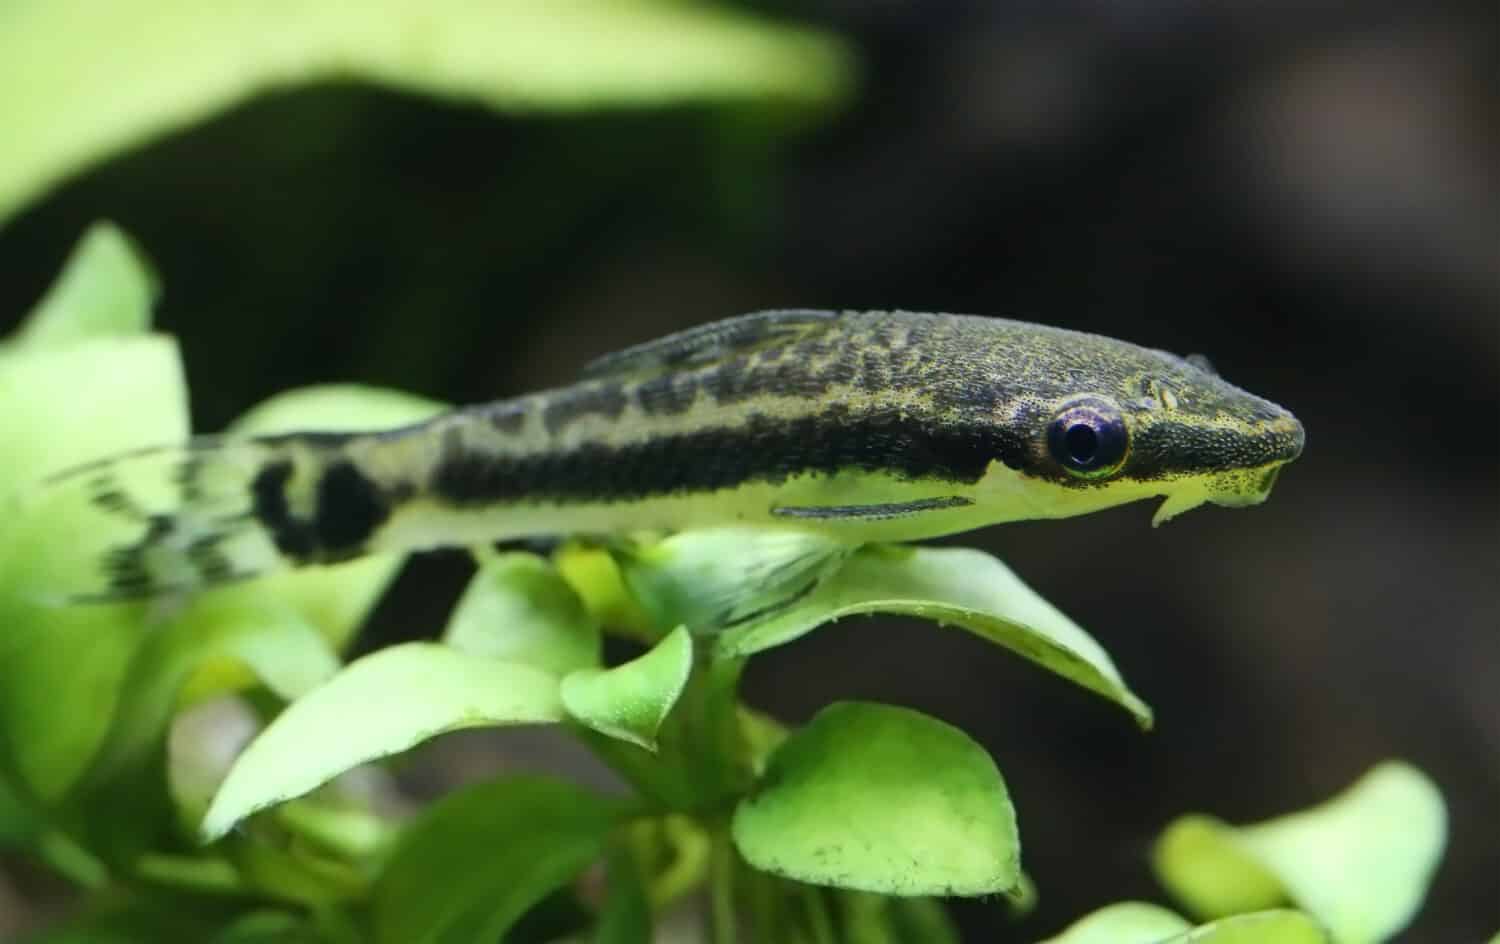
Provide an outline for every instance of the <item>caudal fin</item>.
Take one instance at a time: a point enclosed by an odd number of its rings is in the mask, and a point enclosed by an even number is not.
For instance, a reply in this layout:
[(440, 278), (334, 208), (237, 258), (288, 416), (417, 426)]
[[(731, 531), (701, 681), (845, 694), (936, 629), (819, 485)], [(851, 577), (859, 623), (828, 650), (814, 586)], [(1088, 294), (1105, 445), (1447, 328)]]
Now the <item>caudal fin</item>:
[(110, 601), (180, 594), (212, 585), (248, 578), (301, 563), (283, 550), (265, 519), (265, 498), (257, 499), (257, 486), (268, 468), (286, 468), (276, 484), (283, 511), (287, 500), (285, 486), (297, 462), (312, 459), (272, 440), (229, 441), (204, 437), (181, 446), (140, 451), (73, 468), (53, 476), (22, 501), (23, 526), (66, 529), (69, 538), (54, 556), (67, 558), (56, 570), (56, 584), (45, 589), (63, 602)]

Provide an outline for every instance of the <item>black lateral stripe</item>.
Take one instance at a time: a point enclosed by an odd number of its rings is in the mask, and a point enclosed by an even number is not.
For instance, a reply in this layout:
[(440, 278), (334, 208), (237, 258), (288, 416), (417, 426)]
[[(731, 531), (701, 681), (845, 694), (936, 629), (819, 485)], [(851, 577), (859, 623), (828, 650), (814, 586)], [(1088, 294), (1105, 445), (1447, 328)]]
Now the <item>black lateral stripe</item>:
[(970, 506), (974, 501), (962, 496), (946, 496), (901, 503), (894, 503), (830, 506), (781, 506), (772, 509), (772, 514), (783, 517), (810, 519), (844, 519), (883, 520), (901, 517), (922, 512)]
[(785, 421), (754, 413), (742, 427), (711, 427), (690, 433), (657, 436), (620, 446), (590, 443), (563, 451), (511, 455), (470, 449), (457, 437), (448, 438), (428, 485), (436, 498), (459, 507), (523, 501), (604, 502), (725, 489), (752, 482), (780, 483), (799, 474), (829, 475), (845, 471), (887, 473), (897, 478), (972, 484), (982, 478), (991, 461), (999, 460), (1017, 468), (1024, 462), (1025, 444), (1012, 432), (988, 422), (935, 424), (887, 410), (860, 414), (834, 408), (820, 415)]

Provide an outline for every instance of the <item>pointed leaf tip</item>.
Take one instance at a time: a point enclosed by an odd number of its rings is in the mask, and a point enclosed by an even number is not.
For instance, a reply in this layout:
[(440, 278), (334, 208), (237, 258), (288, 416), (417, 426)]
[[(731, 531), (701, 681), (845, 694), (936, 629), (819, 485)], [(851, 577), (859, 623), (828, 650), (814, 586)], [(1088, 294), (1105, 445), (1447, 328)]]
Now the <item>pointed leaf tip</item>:
[(991, 555), (973, 549), (871, 546), (862, 549), (809, 593), (791, 605), (731, 629), (718, 640), (716, 653), (723, 657), (742, 657), (791, 641), (824, 624), (849, 615), (876, 613), (902, 614), (958, 626), (1014, 652), (1126, 708), (1144, 729), (1152, 725), (1152, 710), (1127, 687), (1115, 665), (1099, 643)]
[(634, 660), (612, 669), (579, 669), (564, 677), (561, 686), (562, 701), (569, 714), (576, 720), (607, 735), (634, 743), (649, 750), (655, 750), (656, 733), (681, 694), (691, 672), (693, 655), (692, 638), (685, 626), (680, 626), (648, 652)]

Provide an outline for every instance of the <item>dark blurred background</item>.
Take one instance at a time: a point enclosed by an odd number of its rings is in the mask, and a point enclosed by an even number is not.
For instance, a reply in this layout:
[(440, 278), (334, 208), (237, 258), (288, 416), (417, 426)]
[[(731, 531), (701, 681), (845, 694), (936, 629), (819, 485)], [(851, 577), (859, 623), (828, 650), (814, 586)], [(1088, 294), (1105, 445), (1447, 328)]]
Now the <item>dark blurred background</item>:
[[(456, 402), (487, 400), (568, 382), (581, 363), (608, 350), (706, 320), (776, 305), (944, 310), (1020, 317), (1210, 356), (1225, 377), (1292, 408), (1308, 427), (1309, 447), (1263, 508), (1202, 510), (1154, 531), (1145, 505), (1070, 521), (1012, 525), (961, 539), (993, 550), (1097, 636), (1158, 715), (1158, 730), (1142, 735), (1119, 710), (966, 634), (898, 621), (846, 620), (756, 659), (746, 680), (749, 700), (791, 722), (840, 697), (916, 706), (971, 731), (997, 758), (1018, 804), (1027, 867), (1042, 892), (1038, 912), (1017, 926), (997, 901), (955, 905), (971, 941), (1033, 940), (1110, 900), (1159, 897), (1145, 860), (1151, 839), (1172, 816), (1195, 809), (1247, 822), (1324, 800), (1384, 757), (1410, 759), (1437, 780), (1450, 804), (1452, 840), (1426, 908), (1403, 942), (1477, 942), (1500, 926), (1500, 174), (1497, 14), (1492, 2), (937, 2), (824, 0), (802, 6), (759, 5), (850, 37), (863, 61), (863, 84), (848, 108), (823, 116), (743, 105), (525, 119), (347, 84), (275, 93), (79, 176), (0, 229), (0, 317), (15, 320), (38, 296), (88, 222), (112, 217), (143, 244), (166, 284), (159, 324), (182, 339), (199, 429), (213, 430), (273, 391), (340, 379), (398, 387)], [(362, 647), (436, 632), (465, 575), (457, 555), (414, 560), (361, 639)], [(431, 783), (539, 752), (533, 740), (467, 738), (429, 753)]]

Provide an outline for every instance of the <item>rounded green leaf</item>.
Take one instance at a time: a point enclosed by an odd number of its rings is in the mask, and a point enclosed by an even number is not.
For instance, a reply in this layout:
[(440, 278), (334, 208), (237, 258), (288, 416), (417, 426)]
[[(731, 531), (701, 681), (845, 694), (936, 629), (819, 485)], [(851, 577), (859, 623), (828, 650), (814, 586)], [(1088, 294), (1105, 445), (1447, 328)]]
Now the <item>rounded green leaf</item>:
[(1387, 762), (1376, 767), (1341, 794), (1312, 809), (1251, 826), (1232, 828), (1205, 817), (1188, 817), (1171, 825), (1159, 843), (1154, 859), (1160, 880), (1191, 909), (1207, 917), (1265, 902), (1264, 893), (1237, 899), (1224, 897), (1221, 889), (1239, 878), (1248, 888), (1265, 890), (1273, 880), (1293, 902), (1319, 919), (1342, 944), (1383, 941), (1407, 925), (1420, 907), (1446, 841), (1446, 810), (1440, 793), (1425, 775), (1405, 763)]
[(6, 128), (7, 158), (0, 166), (0, 219), (73, 172), (111, 154), (221, 111), (260, 91), (289, 83), (361, 78), (400, 88), (513, 110), (566, 109), (662, 104), (705, 99), (768, 98), (823, 102), (839, 94), (848, 83), (848, 56), (831, 38), (714, 6), (645, 0), (573, 0), (561, 5), (459, 0), (372, 0), (364, 3), (244, 2), (201, 4), (178, 0), (115, 0), (105, 5), (58, 0), (45, 3), (0, 3), (0, 54), (8, 79), (0, 99), (0, 127)]
[(1236, 841), (1233, 827), (1213, 817), (1192, 814), (1173, 821), (1158, 840), (1153, 851), (1154, 864), (1159, 876), (1186, 910), (1202, 919), (1268, 909), (1288, 902), (1288, 894), (1279, 879)]
[(848, 702), (825, 707), (806, 727), (793, 733), (771, 758), (765, 774), (733, 814), (733, 836), (740, 853), (752, 866), (799, 881), (895, 895), (983, 895), (1008, 892), (1020, 883), (1019, 844), (1014, 811), (999, 771), (984, 750), (959, 729), (921, 714), (889, 706)]
[(410, 824), (377, 880), (372, 898), (375, 938), (381, 944), (456, 944), (501, 940), (509, 927), (528, 909), (603, 855), (605, 839), (623, 811), (619, 803), (566, 782), (538, 777), (518, 777), (472, 786), (443, 798)]
[(1144, 728), (1151, 726), (1151, 709), (1128, 689), (1107, 653), (1091, 636), (1020, 580), (1009, 568), (988, 554), (973, 549), (877, 546), (864, 548), (810, 593), (790, 606), (727, 631), (718, 641), (717, 653), (726, 657), (741, 657), (791, 641), (825, 623), (855, 614), (890, 613), (915, 616), (965, 628), (1113, 701), (1130, 711)]
[(680, 626), (644, 655), (612, 669), (579, 669), (565, 676), (561, 685), (562, 701), (570, 717), (607, 735), (634, 743), (649, 750), (654, 750), (656, 733), (681, 694), (691, 672), (693, 657), (692, 638), (685, 626)]
[(1156, 944), (1190, 929), (1190, 923), (1173, 912), (1153, 904), (1141, 902), (1121, 902), (1100, 909), (1075, 922), (1058, 935), (1048, 939), (1041, 944)]
[(442, 402), (391, 389), (355, 384), (324, 384), (284, 391), (263, 401), (239, 417), (225, 432), (231, 436), (266, 435), (297, 431), (354, 431), (387, 429), (421, 421), (449, 408)]
[(1333, 944), (1334, 940), (1319, 923), (1301, 912), (1290, 910), (1269, 910), (1228, 917), (1169, 938), (1161, 939), (1161, 944)]
[(457, 650), (532, 666), (559, 675), (600, 664), (601, 627), (574, 590), (545, 559), (526, 553), (510, 553), (485, 558), (454, 609), (444, 634), (444, 641)]
[(534, 668), (463, 654), (440, 644), (412, 643), (386, 649), (354, 662), (323, 685), (288, 707), (246, 750), (234, 765), (204, 819), (202, 832), (206, 839), (218, 838), (241, 819), (265, 807), (305, 793), (358, 764), (400, 752), (441, 733), (471, 727), (557, 721), (563, 717), (556, 678)]
[(0, 353), (19, 350), (64, 347), (78, 341), (101, 336), (139, 334), (149, 329), (152, 306), (158, 293), (156, 279), (138, 250), (118, 227), (108, 222), (92, 224), (73, 250), (62, 271), (13, 336), (0, 345)]

